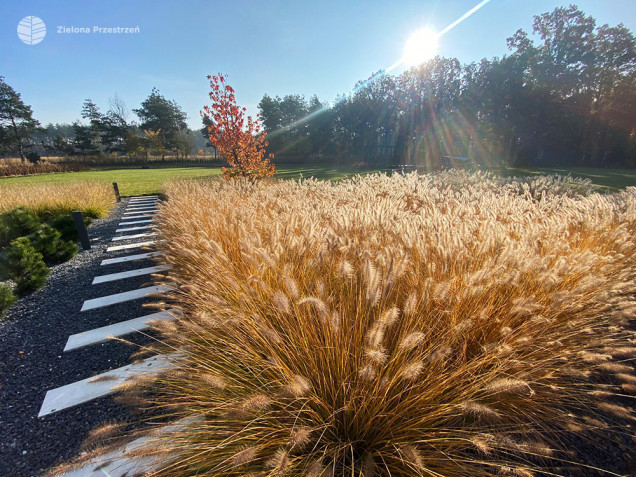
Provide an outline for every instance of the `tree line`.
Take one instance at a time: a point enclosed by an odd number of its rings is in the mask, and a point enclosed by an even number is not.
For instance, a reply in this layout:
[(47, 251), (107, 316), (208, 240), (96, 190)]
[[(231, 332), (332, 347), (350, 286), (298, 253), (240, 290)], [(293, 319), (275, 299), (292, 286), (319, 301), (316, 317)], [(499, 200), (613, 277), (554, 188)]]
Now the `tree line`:
[[(568, 165), (636, 167), (636, 41), (632, 32), (622, 24), (597, 26), (595, 20), (573, 5), (535, 16), (531, 35), (521, 29), (506, 41), (510, 54), (463, 65), (457, 59), (439, 57), (395, 76), (381, 71), (358, 83), (352, 91), (327, 104), (314, 95), (308, 100), (302, 95), (264, 96), (258, 105), (269, 144), (267, 153), (275, 153), (276, 162), (367, 162), (373, 165), (415, 164), (435, 167), (448, 158), (465, 158), (482, 165)], [(82, 104), (81, 121), (42, 128), (20, 96), (0, 76), (0, 154), (36, 158), (40, 150), (52, 155), (123, 155), (136, 158), (167, 155), (181, 157), (210, 146), (206, 120), (200, 132), (189, 131), (186, 124), (187, 115), (175, 101), (167, 99), (155, 88), (134, 112), (139, 121), (133, 121), (123, 101), (117, 95), (110, 99), (105, 113), (89, 98)]]
[(108, 108), (104, 113), (92, 99), (86, 99), (83, 103), (79, 119), (71, 124), (50, 124), (44, 127), (34, 118), (31, 107), (23, 102), (20, 95), (0, 77), (0, 154), (37, 162), (41, 154), (64, 156), (87, 156), (96, 157), (114, 155), (119, 156), (123, 155), (133, 158), (164, 157), (168, 155), (179, 158), (184, 158), (206, 146), (206, 140), (196, 131), (191, 131), (186, 125), (187, 115), (175, 101), (167, 99), (154, 87), (150, 94), (133, 113), (137, 116), (138, 121), (133, 120), (129, 111), (121, 98), (116, 95), (108, 99)]
[(381, 71), (358, 83), (352, 92), (327, 105), (314, 96), (307, 100), (302, 95), (264, 96), (258, 105), (272, 153), (280, 160), (306, 157), (335, 159), (348, 162), (363, 161), (379, 164), (413, 164), (434, 166), (447, 157), (469, 158), (479, 164), (621, 166), (636, 167), (636, 55), (634, 34), (622, 24), (596, 26), (596, 20), (572, 4), (534, 17), (532, 36), (520, 28), (507, 42), (510, 53), (502, 57), (463, 65), (456, 59), (439, 57), (399, 75), (391, 75)]

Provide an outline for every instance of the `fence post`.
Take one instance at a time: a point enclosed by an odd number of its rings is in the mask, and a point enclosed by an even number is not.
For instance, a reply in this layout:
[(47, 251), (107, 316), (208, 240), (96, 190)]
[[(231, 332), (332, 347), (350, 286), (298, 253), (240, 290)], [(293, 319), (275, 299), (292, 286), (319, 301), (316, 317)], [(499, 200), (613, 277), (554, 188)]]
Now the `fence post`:
[(83, 250), (87, 250), (91, 249), (90, 241), (86, 227), (84, 221), (83, 216), (81, 211), (73, 211), (72, 215), (75, 225)]
[(117, 202), (121, 202), (121, 197), (119, 191), (118, 186), (116, 182), (114, 182), (112, 183), (113, 187)]

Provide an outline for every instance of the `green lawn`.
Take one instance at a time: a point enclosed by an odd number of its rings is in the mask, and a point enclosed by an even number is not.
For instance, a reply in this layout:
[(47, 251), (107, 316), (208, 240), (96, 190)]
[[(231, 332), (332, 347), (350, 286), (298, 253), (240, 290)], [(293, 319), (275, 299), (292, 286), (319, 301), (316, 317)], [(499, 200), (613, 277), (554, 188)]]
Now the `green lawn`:
[[(111, 183), (117, 181), (121, 196), (129, 196), (145, 194), (153, 194), (161, 192), (162, 186), (166, 181), (177, 178), (197, 178), (218, 176), (222, 173), (220, 168), (191, 167), (187, 168), (126, 169), (104, 170), (36, 175), (30, 176), (4, 178), (0, 179), (0, 184), (10, 184), (14, 185), (87, 180), (96, 180)], [(278, 173), (275, 177), (285, 179), (304, 177), (315, 177), (321, 179), (337, 180), (363, 172), (361, 169), (350, 167), (318, 166), (284, 166), (277, 166)]]
[(567, 175), (568, 173), (574, 177), (589, 178), (593, 184), (597, 185), (610, 192), (613, 192), (628, 186), (636, 186), (636, 170), (628, 169), (585, 168), (581, 167), (577, 167), (571, 168), (563, 167), (561, 168), (504, 168), (500, 173), (506, 176), (518, 176), (539, 175), (544, 174), (548, 175), (553, 174)]
[(121, 169), (47, 174), (19, 177), (13, 177), (0, 179), (0, 184), (10, 184), (14, 185), (40, 183), (49, 183), (86, 180), (96, 180), (110, 183), (117, 182), (121, 195), (127, 196), (156, 193), (160, 192), (164, 182), (177, 177), (209, 177), (221, 174), (220, 168), (193, 168), (169, 168), (147, 169)]
[[(110, 183), (117, 182), (122, 195), (127, 196), (147, 194), (153, 194), (161, 192), (164, 182), (176, 178), (195, 178), (220, 176), (221, 172), (220, 168), (189, 167), (185, 168), (127, 169), (101, 170), (5, 178), (0, 179), (0, 184), (26, 184), (59, 182), (85, 180), (96, 180)], [(618, 169), (570, 168), (538, 168), (534, 169), (514, 168), (505, 168), (496, 172), (508, 176), (512, 175), (565, 174), (569, 173), (574, 176), (588, 178), (595, 184), (601, 186), (610, 192), (629, 186), (636, 186), (636, 170)], [(277, 166), (278, 173), (275, 177), (283, 179), (291, 179), (315, 177), (321, 179), (336, 180), (371, 171), (348, 166), (285, 165)]]

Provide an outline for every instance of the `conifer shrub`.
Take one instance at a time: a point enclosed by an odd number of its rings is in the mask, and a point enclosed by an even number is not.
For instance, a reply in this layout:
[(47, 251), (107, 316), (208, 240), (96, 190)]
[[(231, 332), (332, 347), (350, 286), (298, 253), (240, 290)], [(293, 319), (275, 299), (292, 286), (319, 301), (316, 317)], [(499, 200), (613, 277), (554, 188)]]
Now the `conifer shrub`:
[(42, 254), (44, 260), (48, 263), (60, 263), (70, 260), (77, 252), (78, 248), (75, 242), (63, 240), (60, 232), (54, 228), (47, 224), (42, 224), (37, 231), (29, 236), (29, 238), (35, 250)]
[(9, 309), (17, 300), (10, 285), (6, 283), (0, 283), (0, 319), (5, 317)]
[(0, 214), (0, 248), (7, 246), (10, 242), (19, 237), (25, 236), (38, 230), (40, 223), (38, 216), (33, 212), (22, 207), (18, 207), (14, 209)]
[[(73, 218), (70, 214), (65, 214), (51, 219), (47, 222), (50, 226), (59, 231), (63, 240), (77, 242), (79, 238)], [(88, 228), (92, 222), (92, 218), (83, 214), (84, 224)]]
[(3, 278), (10, 279), (16, 283), (16, 293), (21, 296), (29, 292), (37, 290), (45, 284), (49, 271), (44, 261), (41, 253), (37, 252), (28, 238), (24, 237), (20, 237), (12, 241), (10, 245), (6, 250), (4, 256), (0, 258), (0, 270)]

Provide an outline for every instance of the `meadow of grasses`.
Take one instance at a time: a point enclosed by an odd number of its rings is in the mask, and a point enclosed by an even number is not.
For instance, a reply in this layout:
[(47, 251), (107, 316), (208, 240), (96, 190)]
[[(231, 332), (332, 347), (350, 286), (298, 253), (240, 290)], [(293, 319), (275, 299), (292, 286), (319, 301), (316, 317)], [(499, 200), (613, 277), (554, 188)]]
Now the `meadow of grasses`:
[(11, 184), (0, 181), (0, 213), (17, 208), (22, 207), (35, 213), (42, 219), (68, 214), (75, 210), (83, 211), (85, 215), (92, 217), (106, 217), (115, 202), (114, 192), (111, 185), (103, 182), (93, 181), (81, 181), (57, 183)]
[[(369, 175), (335, 183), (311, 180), (259, 183), (215, 181), (177, 181), (169, 185), (157, 219), (166, 261), (175, 266), (168, 281), (177, 284), (169, 303), (184, 311), (177, 321), (156, 324), (162, 340), (157, 349), (179, 353), (169, 373), (124, 384), (124, 400), (183, 424), (168, 435), (150, 431), (150, 443), (132, 454), (154, 458), (157, 475), (274, 476), (449, 476), (532, 475), (546, 471), (565, 476), (577, 454), (570, 448), (575, 440), (612, 439), (626, 428), (612, 427), (614, 419), (633, 424), (634, 412), (615, 398), (636, 394), (632, 362), (636, 354), (634, 334), (627, 325), (635, 309), (636, 187), (611, 195), (599, 195), (585, 182), (542, 177), (520, 181), (452, 171), (435, 175)], [(109, 425), (94, 432), (95, 453), (119, 442), (111, 436), (117, 426)]]

